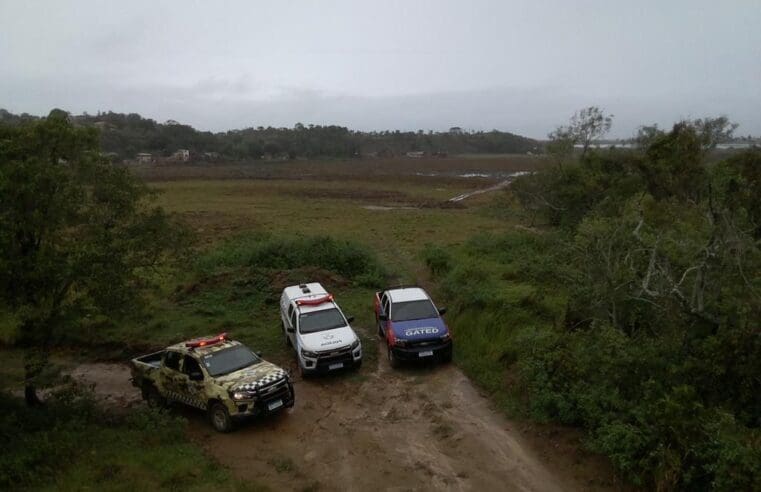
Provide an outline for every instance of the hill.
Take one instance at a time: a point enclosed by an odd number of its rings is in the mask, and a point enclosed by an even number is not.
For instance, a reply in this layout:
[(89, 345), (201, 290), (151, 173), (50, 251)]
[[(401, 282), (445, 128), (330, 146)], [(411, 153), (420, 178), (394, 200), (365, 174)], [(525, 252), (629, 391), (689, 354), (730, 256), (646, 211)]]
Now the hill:
[[(325, 126), (296, 124), (293, 128), (253, 127), (216, 133), (197, 130), (191, 126), (169, 120), (163, 124), (135, 113), (125, 114), (110, 111), (93, 115), (86, 114), (69, 116), (76, 125), (99, 127), (102, 152), (111, 153), (121, 159), (133, 159), (139, 153), (150, 153), (158, 157), (168, 157), (180, 148), (189, 150), (194, 159), (226, 160), (254, 160), (266, 158), (324, 157), (343, 158), (371, 155), (393, 156), (414, 152), (423, 152), (432, 155), (461, 154), (496, 154), (538, 152), (540, 143), (534, 140), (511, 133), (494, 130), (486, 132), (471, 132), (455, 127), (446, 132), (398, 131), (361, 132), (334, 125)], [(27, 114), (16, 115), (0, 108), (0, 124), (16, 124), (38, 118)]]

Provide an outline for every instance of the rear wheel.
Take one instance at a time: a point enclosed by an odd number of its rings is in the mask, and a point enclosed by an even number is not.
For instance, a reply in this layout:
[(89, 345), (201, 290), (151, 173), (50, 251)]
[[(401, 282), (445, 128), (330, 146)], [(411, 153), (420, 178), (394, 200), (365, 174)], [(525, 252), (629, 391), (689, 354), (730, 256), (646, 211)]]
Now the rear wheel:
[(389, 363), (392, 368), (398, 368), (400, 364), (399, 360), (395, 354), (394, 353), (391, 347), (388, 347), (387, 355)]
[(157, 389), (152, 385), (147, 385), (142, 388), (143, 398), (147, 403), (150, 408), (164, 408), (167, 406), (167, 402), (165, 398), (161, 396)]
[(209, 416), (210, 422), (214, 429), (219, 432), (224, 433), (230, 432), (233, 427), (233, 421), (226, 406), (220, 402), (213, 402), (209, 408)]

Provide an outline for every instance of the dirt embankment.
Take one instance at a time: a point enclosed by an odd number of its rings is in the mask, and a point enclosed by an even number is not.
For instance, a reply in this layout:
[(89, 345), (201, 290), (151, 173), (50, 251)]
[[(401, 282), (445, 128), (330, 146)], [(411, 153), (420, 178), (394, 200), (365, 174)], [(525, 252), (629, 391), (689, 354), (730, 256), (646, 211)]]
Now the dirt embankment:
[[(390, 370), (383, 355), (377, 367), (362, 372), (296, 382), (297, 403), (293, 409), (275, 416), (247, 422), (231, 434), (216, 434), (205, 421), (203, 414), (190, 410), (181, 410), (191, 423), (189, 429), (194, 440), (238, 477), (265, 484), (276, 490), (298, 490), (308, 488), (323, 490), (534, 490), (548, 491), (571, 490), (614, 490), (615, 486), (609, 471), (589, 457), (582, 459), (569, 454), (566, 442), (549, 438), (533, 443), (531, 433), (521, 432), (521, 425), (506, 420), (492, 410), (488, 402), (454, 365)], [(81, 366), (73, 373), (75, 377), (96, 384), (96, 392), (110, 403), (128, 406), (139, 401), (139, 393), (129, 384), (129, 372), (126, 366), (94, 364)]]

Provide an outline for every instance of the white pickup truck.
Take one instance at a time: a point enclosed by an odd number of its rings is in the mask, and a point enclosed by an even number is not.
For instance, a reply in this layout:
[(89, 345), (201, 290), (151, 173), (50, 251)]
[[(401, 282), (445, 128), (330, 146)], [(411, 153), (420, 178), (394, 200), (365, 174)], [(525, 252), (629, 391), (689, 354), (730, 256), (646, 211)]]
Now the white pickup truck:
[(285, 342), (295, 350), (301, 375), (305, 376), (319, 372), (328, 372), (346, 368), (358, 368), (362, 361), (362, 348), (359, 338), (350, 325), (354, 317), (346, 317), (332, 297), (321, 284), (315, 282), (286, 287), (283, 291), (280, 302), (280, 312)]

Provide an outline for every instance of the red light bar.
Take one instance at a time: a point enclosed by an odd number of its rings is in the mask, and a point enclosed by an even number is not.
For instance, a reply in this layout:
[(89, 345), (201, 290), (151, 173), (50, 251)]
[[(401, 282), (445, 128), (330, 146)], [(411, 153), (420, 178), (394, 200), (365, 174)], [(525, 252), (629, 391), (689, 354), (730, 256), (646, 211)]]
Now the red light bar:
[(186, 342), (186, 348), (193, 348), (202, 347), (215, 344), (227, 340), (227, 334), (226, 332), (212, 338), (202, 339)]
[(306, 305), (310, 306), (319, 305), (324, 303), (333, 301), (333, 297), (331, 293), (325, 296), (312, 299), (297, 299), (296, 302), (297, 305)]

